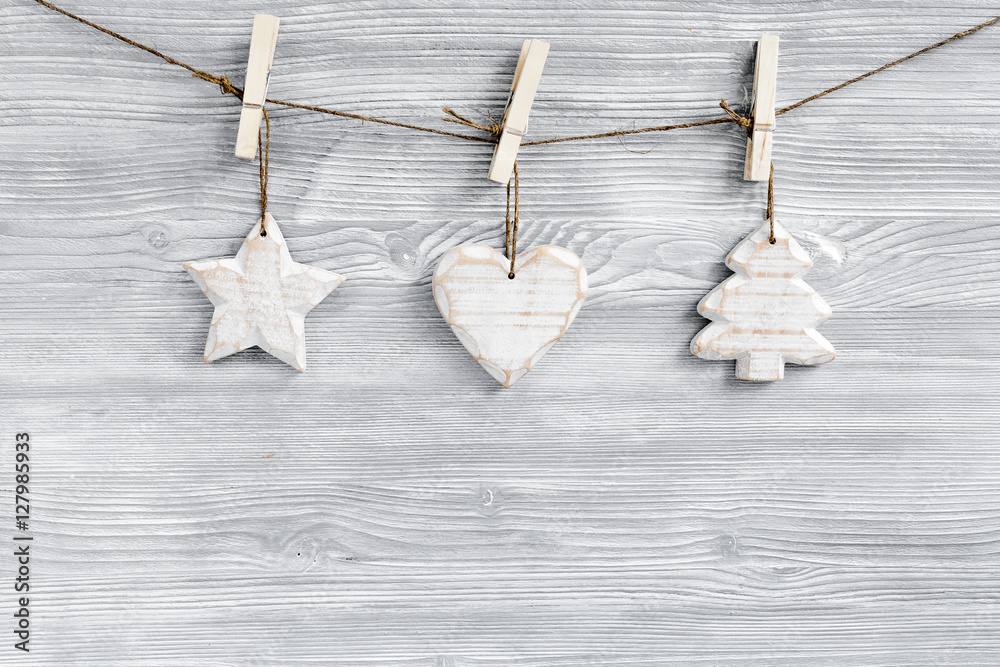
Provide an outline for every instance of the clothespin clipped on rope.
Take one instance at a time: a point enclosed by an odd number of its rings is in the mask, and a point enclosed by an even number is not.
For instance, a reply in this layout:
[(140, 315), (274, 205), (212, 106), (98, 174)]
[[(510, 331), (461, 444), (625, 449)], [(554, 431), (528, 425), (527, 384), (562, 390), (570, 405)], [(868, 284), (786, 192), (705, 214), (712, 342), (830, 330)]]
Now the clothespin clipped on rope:
[(748, 137), (745, 164), (744, 181), (767, 181), (770, 173), (772, 144), (775, 121), (775, 102), (777, 63), (779, 36), (763, 35), (758, 42), (756, 54), (751, 116), (753, 120)]
[(275, 51), (280, 18), (263, 14), (256, 14), (254, 18), (248, 62), (243, 95), (243, 103), (235, 151), (237, 157), (252, 160), (256, 157), (260, 127), (263, 116), (263, 107), (267, 94), (270, 72)]
[(493, 181), (505, 184), (509, 182), (521, 141), (526, 131), (528, 117), (537, 89), (550, 45), (536, 39), (524, 40), (515, 74), (511, 91), (501, 125), (501, 129), (488, 172), (488, 178)]

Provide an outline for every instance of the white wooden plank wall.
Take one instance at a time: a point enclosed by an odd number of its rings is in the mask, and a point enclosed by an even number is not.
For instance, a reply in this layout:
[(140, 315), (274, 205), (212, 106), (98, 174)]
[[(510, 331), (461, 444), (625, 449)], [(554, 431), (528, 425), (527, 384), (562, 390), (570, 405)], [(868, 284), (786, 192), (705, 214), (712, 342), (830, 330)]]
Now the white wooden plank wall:
[[(13, 557), (3, 556), (0, 584), (0, 663), (61, 665), (357, 665), (441, 667), (624, 665), (995, 665), (1000, 663), (1000, 339), (997, 310), (1000, 305), (1000, 26), (988, 29), (778, 118), (774, 147), (777, 216), (815, 257), (808, 280), (835, 309), (821, 331), (841, 353), (830, 366), (788, 369), (785, 381), (760, 386), (735, 381), (733, 363), (700, 361), (689, 353), (700, 297), (729, 275), (722, 259), (762, 218), (766, 184), (741, 181), (745, 136), (732, 125), (521, 149), (523, 247), (556, 242), (581, 255), (590, 273), (590, 298), (564, 340), (516, 388), (504, 390), (471, 359), (438, 315), (429, 286), (433, 267), (447, 248), (470, 241), (502, 246), (503, 188), (486, 180), (490, 146), (292, 110), (274, 109), (269, 202), (296, 260), (343, 274), (349, 280), (306, 318), (310, 370), (301, 375), (265, 353), (247, 352), (207, 366), (200, 359), (212, 307), (181, 267), (182, 261), (233, 255), (258, 215), (256, 165), (233, 158), (239, 104), (211, 85), (26, 0), (2, 2), (0, 47), (0, 478), (3, 544), (12, 537), (13, 433), (28, 430), (32, 438), (32, 653), (13, 651)], [(498, 2), (62, 0), (66, 8), (240, 84), (255, 10), (282, 16), (270, 96), (449, 129), (438, 117), (444, 104), (475, 118), (502, 111), (522, 38), (537, 37), (553, 44), (532, 114), (529, 139), (716, 117), (719, 97), (738, 103), (751, 83), (754, 40), (764, 32), (781, 36), (777, 102), (792, 102), (997, 15), (996, 4), (980, 0), (893, 2)]]

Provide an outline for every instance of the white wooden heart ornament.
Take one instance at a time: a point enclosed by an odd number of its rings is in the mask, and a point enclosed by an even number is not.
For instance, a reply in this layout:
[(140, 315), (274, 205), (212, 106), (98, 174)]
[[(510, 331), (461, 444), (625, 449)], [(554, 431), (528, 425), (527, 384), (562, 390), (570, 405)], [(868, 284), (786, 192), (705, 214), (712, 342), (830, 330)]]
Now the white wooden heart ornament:
[(433, 278), (434, 297), (443, 317), (468, 351), (499, 383), (508, 388), (525, 375), (564, 334), (577, 314), (587, 294), (587, 272), (580, 258), (568, 249), (552, 245), (540, 246), (517, 256), (513, 279), (509, 278), (510, 262), (496, 249), (480, 244), (468, 244), (449, 250), (439, 262)]
[(770, 224), (766, 223), (732, 250), (726, 260), (727, 266), (736, 273), (707, 294), (698, 305), (698, 312), (712, 321), (691, 342), (691, 351), (698, 357), (711, 360), (737, 359), (736, 376), (742, 380), (767, 381), (782, 380), (785, 362), (809, 365), (824, 364), (837, 357), (834, 347), (815, 328), (831, 316), (832, 310), (822, 297), (800, 278), (814, 265), (808, 254), (780, 224), (774, 223), (774, 243), (770, 242)]

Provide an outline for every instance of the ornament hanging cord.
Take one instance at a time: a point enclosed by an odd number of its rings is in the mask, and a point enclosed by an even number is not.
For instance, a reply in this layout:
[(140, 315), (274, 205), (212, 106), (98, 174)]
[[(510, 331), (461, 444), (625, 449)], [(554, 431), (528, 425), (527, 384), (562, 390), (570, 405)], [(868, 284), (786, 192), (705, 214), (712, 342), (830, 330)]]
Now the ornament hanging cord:
[[(44, 0), (32, 0), (38, 4), (160, 58), (168, 63), (190, 71), (194, 77), (219, 85), (223, 94), (231, 94), (242, 100), (243, 91), (230, 83), (227, 77), (215, 75), (195, 68), (146, 45), (135, 41), (100, 25), (87, 20)], [(775, 111), (775, 115), (781, 115), (878, 73), (1000, 22), (999, 16), (915, 52)], [(488, 138), (404, 123), (320, 107), (267, 98), (268, 103), (419, 131), (486, 143), (496, 143), (496, 138), (492, 136)], [(658, 132), (736, 122), (732, 117), (726, 116), (702, 121), (599, 133), (525, 142), (520, 145), (524, 147), (581, 140), (624, 136), (652, 132)], [(462, 122), (448, 118), (443, 119), (449, 122)]]
[[(266, 99), (268, 103), (447, 136), (486, 143), (497, 143), (500, 132), (500, 125), (490, 117), (491, 125), (481, 125), (459, 115), (446, 106), (444, 110), (450, 117), (442, 120), (472, 127), (488, 133), (489, 138), (463, 134), (313, 106), (272, 99)], [(188, 65), (144, 44), (137, 42), (107, 28), (87, 20), (44, 0), (32, 0), (38, 4), (160, 58), (168, 63), (190, 71), (194, 77), (219, 85), (223, 94), (231, 94), (242, 100), (243, 91), (230, 83), (227, 77), (215, 75)], [(694, 122), (548, 139), (521, 143), (522, 147), (591, 139), (622, 136), (651, 132), (659, 132), (727, 123), (734, 123), (745, 128), (748, 134), (752, 133), (753, 119), (735, 113), (722, 98), (720, 105), (728, 115), (724, 117)], [(873, 75), (1000, 22), (999, 16), (889, 63), (775, 111), (776, 117)], [(514, 170), (514, 212), (513, 225), (510, 216), (510, 183), (507, 184), (507, 210), (505, 226), (505, 246), (511, 262), (509, 277), (513, 279), (516, 254), (516, 238), (519, 222), (519, 179), (515, 163)], [(269, 119), (266, 110), (264, 112), (266, 139), (258, 135), (258, 144), (261, 151), (260, 168), (261, 236), (267, 236), (264, 224), (267, 202), (267, 187), (269, 152)], [(773, 163), (769, 175), (767, 217), (771, 224), (770, 242), (774, 244), (773, 197)]]
[[(774, 166), (772, 161), (770, 165), (768, 181), (767, 202), (765, 219), (769, 221), (770, 227), (768, 241), (773, 245), (777, 242), (774, 233), (774, 216), (773, 212), (774, 198), (773, 184)], [(753, 117), (741, 116), (731, 109), (724, 98), (720, 102), (720, 106), (737, 125), (746, 129), (746, 133), (748, 138), (752, 137)]]
[[(450, 116), (442, 120), (472, 127), (488, 133), (490, 138), (480, 137), (313, 106), (267, 98), (268, 103), (419, 131), (486, 143), (497, 143), (502, 127), (490, 116), (490, 125), (477, 124), (444, 106), (444, 112)], [(532, 141), (522, 143), (521, 147), (612, 137), (619, 137), (650, 132), (658, 132), (728, 123), (735, 123), (752, 135), (754, 119), (735, 113), (722, 98), (720, 105), (728, 116), (700, 121)], [(223, 94), (231, 94), (242, 100), (243, 91), (230, 83), (227, 77), (214, 75), (177, 60), (157, 50), (76, 15), (44, 0), (32, 0), (38, 4), (160, 58), (168, 63), (190, 71), (194, 77), (219, 85)], [(878, 73), (1000, 22), (1000, 16), (985, 22), (818, 93), (776, 110), (775, 116), (781, 115)], [(510, 263), (509, 278), (513, 279), (519, 218), (519, 180), (516, 162), (513, 169), (514, 192), (514, 216), (512, 222), (510, 214), (510, 181), (507, 185), (507, 212), (505, 218), (505, 244)], [(260, 166), (261, 236), (266, 236), (265, 221), (266, 212), (270, 133), (269, 118), (265, 109), (265, 138), (258, 134), (258, 146), (260, 150)], [(773, 187), (773, 162), (769, 172), (766, 220), (770, 221), (770, 242), (774, 244)]]
[(260, 129), (258, 133), (259, 169), (260, 189), (261, 223), (260, 237), (266, 237), (267, 233), (265, 226), (265, 220), (267, 209), (267, 185), (269, 173), (270, 120), (266, 109), (262, 109), (265, 123), (265, 139), (262, 138)]
[[(515, 269), (517, 235), (519, 224), (519, 177), (516, 159), (513, 164), (514, 204), (514, 216), (512, 222), (511, 215), (511, 178), (506, 185), (505, 241), (505, 250), (510, 262), (508, 278), (515, 279)], [(487, 112), (490, 124), (484, 125), (471, 120), (459, 114), (447, 106), (442, 110), (450, 116), (449, 121), (475, 128), (490, 134), (494, 140), (498, 141), (502, 131), (501, 125)]]
[(774, 165), (772, 161), (770, 166), (768, 182), (766, 217), (770, 224), (769, 237), (769, 243), (773, 245), (776, 243), (774, 228), (774, 214), (773, 210), (774, 204), (773, 178), (774, 172)]
[(510, 260), (509, 279), (515, 279), (515, 266), (518, 226), (519, 226), (519, 180), (517, 164), (515, 160), (513, 167), (514, 199), (514, 210), (513, 225), (510, 214), (510, 202), (511, 184), (509, 180), (506, 187), (507, 199), (505, 221), (505, 247), (507, 255)]

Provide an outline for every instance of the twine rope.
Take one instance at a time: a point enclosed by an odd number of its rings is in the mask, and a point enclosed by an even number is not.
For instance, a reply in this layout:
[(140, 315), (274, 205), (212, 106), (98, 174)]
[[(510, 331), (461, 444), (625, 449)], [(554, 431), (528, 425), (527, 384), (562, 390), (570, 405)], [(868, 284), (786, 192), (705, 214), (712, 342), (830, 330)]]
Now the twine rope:
[[(505, 251), (510, 261), (508, 279), (515, 279), (515, 266), (517, 247), (517, 236), (519, 225), (519, 177), (516, 159), (513, 166), (514, 215), (511, 219), (511, 179), (506, 184), (505, 242)], [(478, 129), (488, 133), (497, 141), (503, 129), (487, 110), (487, 115), (490, 121), (489, 125), (479, 124), (459, 114), (450, 108), (444, 106), (443, 111), (450, 116), (442, 119), (448, 122), (460, 124)]]
[[(447, 122), (456, 122), (490, 133), (490, 138), (458, 133), (325, 108), (273, 99), (266, 99), (268, 103), (419, 131), (486, 143), (495, 143), (498, 134), (494, 134), (492, 127), (476, 124), (445, 108), (445, 112), (456, 118)], [(218, 76), (193, 67), (152, 48), (109, 29), (80, 17), (45, 0), (32, 0), (38, 4), (157, 57), (172, 65), (178, 66), (191, 72), (192, 76), (219, 85), (224, 94), (231, 94), (242, 99), (242, 90), (231, 84), (225, 76)], [(925, 53), (975, 33), (1000, 21), (998, 16), (889, 63), (775, 111), (775, 115), (781, 115)], [(650, 132), (658, 132), (736, 122), (732, 116), (723, 117), (693, 122), (632, 129), (523, 142), (521, 147), (609, 137), (617, 137)]]
[(773, 178), (774, 172), (774, 165), (772, 161), (770, 166), (768, 183), (767, 200), (767, 206), (765, 215), (765, 219), (769, 221), (770, 225), (769, 239), (769, 243), (773, 245), (776, 241), (774, 229), (774, 214), (773, 210), (774, 204)]
[[(768, 238), (770, 244), (775, 244), (776, 240), (774, 232), (774, 217), (773, 210), (774, 200), (773, 183), (774, 165), (772, 160), (770, 165), (768, 182), (767, 199), (767, 205), (765, 215), (765, 219), (769, 221), (770, 225), (769, 237)], [(731, 109), (723, 97), (720, 102), (720, 107), (723, 108), (735, 124), (746, 129), (747, 137), (752, 137), (754, 121), (752, 117), (739, 115)]]
[[(503, 127), (488, 113), (490, 125), (478, 124), (447, 107), (442, 108), (448, 116), (442, 120), (474, 128), (488, 134), (489, 138), (453, 132), (315, 106), (266, 98), (267, 103), (430, 133), (485, 143), (497, 143)], [(719, 106), (728, 114), (723, 117), (692, 122), (523, 142), (522, 147), (659, 132), (729, 123), (745, 128), (748, 136), (753, 136), (753, 118), (737, 114), (732, 110), (723, 97)], [(72, 13), (44, 0), (33, 0), (38, 4), (188, 71), (196, 78), (219, 85), (222, 94), (230, 94), (242, 100), (243, 90), (233, 85), (226, 76), (218, 76), (191, 66), (150, 47)], [(784, 114), (874, 75), (1000, 22), (999, 16), (815, 94), (776, 110), (775, 116)], [(514, 215), (512, 221), (510, 214), (510, 182), (507, 183), (507, 210), (505, 218), (505, 244), (510, 263), (509, 278), (513, 279), (516, 254), (516, 239), (519, 223), (519, 179), (516, 161), (513, 168), (514, 197)], [(266, 236), (264, 217), (266, 213), (270, 134), (269, 118), (265, 109), (265, 139), (258, 131), (258, 147), (261, 152), (259, 170), (260, 176), (261, 236)], [(773, 205), (773, 161), (769, 171), (766, 217), (770, 222), (770, 243), (775, 243)]]
[[(192, 77), (201, 79), (219, 85), (223, 94), (231, 94), (242, 100), (243, 91), (230, 83), (226, 76), (218, 76), (191, 66), (148, 46), (124, 36), (114, 31), (76, 15), (45, 0), (32, 0), (36, 3), (97, 30), (107, 35), (162, 59), (168, 63), (182, 68), (192, 73)], [(481, 142), (489, 143), (489, 140), (481, 137), (456, 133), (420, 126), (314, 106), (267, 98), (268, 103), (376, 123)]]
[(269, 172), (270, 126), (269, 116), (266, 109), (262, 109), (265, 123), (265, 139), (262, 140), (260, 128), (258, 132), (259, 168), (260, 200), (261, 210), (261, 224), (260, 237), (266, 237), (267, 233), (265, 226), (265, 218), (267, 210), (267, 187)]
[(507, 187), (507, 201), (505, 221), (505, 247), (507, 255), (510, 260), (510, 265), (508, 279), (515, 279), (515, 265), (517, 246), (517, 236), (519, 224), (519, 178), (517, 164), (515, 160), (513, 167), (514, 201), (514, 216), (512, 222), (510, 214), (510, 200), (511, 184), (508, 180)]
[(731, 120), (739, 126), (746, 128), (747, 136), (752, 137), (752, 127), (754, 122), (752, 117), (745, 116), (741, 116), (731, 109), (724, 98), (721, 97), (720, 106), (727, 114)]

